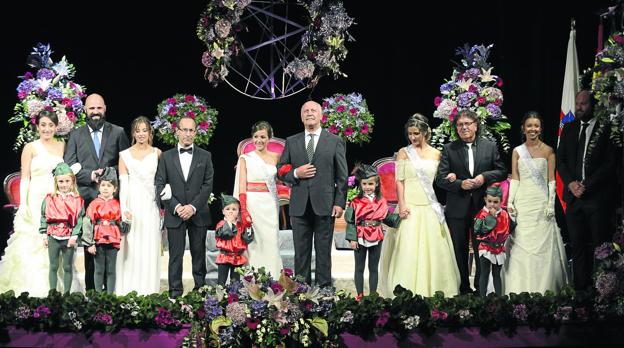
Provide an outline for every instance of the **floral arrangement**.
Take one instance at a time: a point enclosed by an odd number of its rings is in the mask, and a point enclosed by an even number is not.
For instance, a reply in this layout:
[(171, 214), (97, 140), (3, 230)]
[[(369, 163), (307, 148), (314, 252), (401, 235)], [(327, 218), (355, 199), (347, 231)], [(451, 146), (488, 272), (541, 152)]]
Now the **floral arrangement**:
[(331, 133), (339, 136), (347, 142), (359, 144), (370, 142), (374, 124), (374, 116), (368, 109), (366, 101), (361, 94), (353, 93), (346, 95), (338, 93), (328, 98), (323, 99), (322, 110), (321, 126)]
[(30, 54), (27, 61), (29, 66), (38, 70), (34, 73), (29, 71), (18, 78), (22, 79), (17, 88), (17, 96), (19, 100), (15, 105), (13, 116), (9, 119), (8, 123), (18, 123), (22, 125), (14, 145), (14, 150), (17, 151), (27, 143), (37, 139), (38, 135), (36, 128), (36, 117), (40, 111), (45, 109), (56, 113), (59, 121), (55, 135), (60, 138), (66, 138), (71, 130), (85, 123), (85, 114), (83, 100), (86, 96), (84, 87), (72, 81), (75, 74), (75, 67), (67, 61), (65, 55), (56, 64), (51, 58), (52, 51), (49, 44), (38, 43)]
[(197, 341), (197, 335), (211, 342), (211, 346), (228, 347), (254, 346), (265, 347), (285, 346), (287, 340), (297, 341), (304, 346), (315, 346), (328, 341), (328, 323), (326, 319), (340, 297), (330, 288), (311, 287), (293, 276), (292, 270), (285, 268), (277, 281), (262, 269), (255, 273), (251, 268), (237, 270), (242, 276), (242, 280), (232, 282), (226, 287), (208, 287), (204, 304), (204, 331), (194, 329), (189, 341)]
[(599, 315), (612, 317), (615, 316), (624, 316), (624, 253), (622, 249), (624, 246), (624, 231), (620, 225), (618, 232), (614, 234), (613, 241), (604, 243), (595, 249), (595, 257), (598, 263), (595, 275), (595, 286), (597, 294), (595, 298), (595, 310)]
[[(591, 90), (597, 102), (594, 108), (594, 113), (596, 117), (598, 127), (595, 127), (595, 132), (600, 135), (609, 128), (611, 141), (616, 145), (621, 147), (623, 143), (622, 135), (624, 131), (624, 108), (621, 107), (624, 102), (624, 33), (616, 33), (609, 38), (604, 49), (596, 55), (594, 67), (585, 71), (582, 79), (587, 80), (591, 79)], [(600, 136), (591, 137), (585, 156), (590, 156), (595, 146), (595, 142)]]
[[(309, 22), (307, 31), (302, 36), (302, 54), (286, 66), (285, 72), (300, 80), (310, 79), (313, 86), (321, 76), (333, 74), (335, 79), (340, 75), (345, 76), (340, 70), (340, 64), (346, 57), (348, 51), (345, 46), (345, 38), (352, 42), (353, 39), (347, 30), (353, 23), (353, 19), (347, 15), (341, 1), (333, 1), (329, 4), (324, 4), (323, 0), (297, 0), (308, 10)], [(202, 55), (202, 63), (206, 69), (204, 76), (215, 87), (228, 76), (228, 65), (232, 58), (240, 54), (242, 46), (237, 34), (244, 29), (244, 24), (241, 20), (244, 10), (251, 4), (252, 0), (218, 0), (209, 2), (202, 14), (197, 26), (197, 36), (205, 44), (206, 49)]]
[(208, 144), (214, 132), (217, 122), (218, 111), (210, 107), (203, 98), (194, 95), (182, 94), (177, 94), (172, 97), (166, 99), (158, 105), (156, 118), (152, 123), (156, 136), (166, 144), (171, 145), (177, 144), (176, 130), (179, 120), (183, 117), (189, 117), (195, 120), (197, 127), (194, 143), (200, 146)]
[(507, 137), (504, 132), (511, 127), (501, 109), (504, 99), (501, 89), (503, 82), (501, 78), (492, 74), (492, 67), (488, 61), (490, 51), (493, 45), (486, 46), (480, 45), (471, 46), (467, 45), (456, 50), (456, 55), (461, 56), (461, 63), (454, 68), (451, 78), (440, 86), (441, 96), (436, 97), (434, 101), (436, 108), (433, 117), (442, 119), (442, 123), (433, 130), (432, 144), (440, 149), (446, 142), (457, 139), (452, 123), (456, 114), (460, 111), (468, 109), (476, 113), (479, 120), (479, 128), (482, 135), (500, 144), (504, 151), (508, 151), (510, 147)]

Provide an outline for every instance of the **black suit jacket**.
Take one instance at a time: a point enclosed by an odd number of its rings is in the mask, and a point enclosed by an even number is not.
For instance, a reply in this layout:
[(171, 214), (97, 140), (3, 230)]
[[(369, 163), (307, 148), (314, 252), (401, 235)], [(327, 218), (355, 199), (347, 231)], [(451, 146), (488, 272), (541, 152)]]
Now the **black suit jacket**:
[(211, 157), (211, 153), (194, 145), (193, 150), (193, 155), (190, 167), (187, 180), (184, 180), (183, 174), (178, 152), (177, 146), (163, 153), (160, 158), (155, 178), (156, 194), (157, 199), (160, 200), (160, 193), (164, 188), (166, 184), (170, 185), (173, 197), (169, 200), (160, 202), (164, 207), (166, 211), (165, 218), (165, 226), (171, 228), (175, 228), (181, 225), (183, 221), (175, 212), (175, 207), (179, 204), (183, 205), (190, 204), (195, 207), (196, 213), (191, 217), (190, 221), (197, 226), (209, 226), (212, 222), (208, 204), (208, 200), (213, 187), (213, 180), (214, 172)]
[[(607, 126), (605, 130), (596, 140), (596, 146), (590, 156), (585, 155), (585, 178), (584, 183), (586, 190), (582, 198), (583, 201), (594, 201), (606, 203), (614, 196), (612, 183), (614, 178), (616, 166), (616, 152), (609, 139), (609, 129)], [(565, 125), (560, 138), (559, 146), (557, 150), (557, 170), (564, 184), (564, 199), (569, 205), (576, 199), (572, 193), (567, 188), (570, 182), (582, 179), (576, 176), (577, 159), (578, 141), (581, 127), (581, 123), (578, 119)], [(596, 123), (590, 136), (590, 141), (598, 136), (597, 131), (600, 124)]]
[[(446, 207), (445, 212), (447, 217), (454, 218), (465, 218), (469, 213), (471, 198), (473, 202), (473, 207), (479, 208), (483, 205), (483, 197), (487, 186), (495, 182), (501, 181), (507, 178), (507, 170), (500, 157), (496, 144), (489, 140), (482, 138), (477, 138), (474, 143), (476, 147), (474, 154), (474, 176), (470, 175), (468, 160), (468, 149), (463, 141), (457, 140), (445, 145), (443, 149), (436, 179), (436, 184), (447, 192)], [(465, 179), (474, 178), (480, 174), (484, 175), (485, 183), (479, 189), (467, 191), (461, 188), (461, 182)], [(450, 173), (455, 173), (457, 176), (457, 180), (453, 182), (449, 182), (444, 178)]]
[(91, 180), (91, 175), (92, 171), (102, 168), (109, 167), (114, 167), (117, 171), (119, 153), (129, 147), (129, 142), (123, 128), (105, 121), (102, 127), (102, 134), (99, 160), (96, 154), (95, 149), (89, 128), (85, 125), (71, 131), (67, 144), (65, 148), (64, 161), (71, 166), (76, 163), (80, 163), (82, 168), (76, 175), (80, 195), (82, 196), (86, 203), (90, 202), (98, 195), (97, 184)]
[(292, 169), (278, 179), (292, 185), (289, 210), (291, 216), (304, 216), (308, 199), (309, 199), (315, 214), (321, 216), (330, 216), (333, 206), (345, 207), (346, 201), (347, 179), (348, 174), (345, 154), (346, 150), (344, 140), (322, 129), (311, 164), (316, 167), (316, 175), (309, 179), (298, 179), (294, 177), (294, 170), (298, 167), (308, 163), (305, 141), (305, 132), (301, 132), (286, 139), (285, 147), (278, 164), (278, 169), (287, 164), (292, 165)]

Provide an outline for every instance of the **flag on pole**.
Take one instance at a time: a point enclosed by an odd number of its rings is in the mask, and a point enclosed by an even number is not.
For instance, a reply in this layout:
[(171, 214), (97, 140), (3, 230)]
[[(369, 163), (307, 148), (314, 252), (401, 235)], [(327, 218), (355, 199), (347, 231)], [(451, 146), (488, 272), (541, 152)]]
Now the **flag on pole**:
[[(572, 19), (567, 51), (561, 106), (557, 145), (558, 146), (559, 140), (564, 124), (574, 120), (575, 104), (575, 97), (579, 90), (579, 75), (578, 60), (575, 42), (575, 24), (574, 19)], [(566, 205), (563, 199), (563, 195), (564, 185), (558, 173), (556, 173), (556, 191), (565, 213)]]

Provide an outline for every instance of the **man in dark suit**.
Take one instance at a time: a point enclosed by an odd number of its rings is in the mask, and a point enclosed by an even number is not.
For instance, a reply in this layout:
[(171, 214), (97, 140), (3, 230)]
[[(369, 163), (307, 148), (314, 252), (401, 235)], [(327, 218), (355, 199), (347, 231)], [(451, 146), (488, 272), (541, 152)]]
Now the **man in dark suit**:
[[(460, 293), (464, 294), (470, 292), (468, 264), (469, 238), (470, 229), (477, 211), (483, 206), (483, 197), (486, 189), (490, 184), (506, 179), (507, 175), (506, 167), (501, 160), (496, 144), (489, 140), (478, 136), (479, 124), (477, 115), (473, 111), (463, 110), (456, 115), (453, 124), (459, 139), (445, 145), (443, 149), (436, 179), (436, 184), (447, 192), (445, 213), (448, 226), (450, 231), (461, 279)], [(478, 293), (478, 282), (480, 274), (479, 262), (475, 262), (476, 268), (474, 286)], [(456, 173), (457, 180), (451, 182), (445, 178), (450, 173)], [(478, 252), (478, 244), (473, 236), (472, 243), (475, 256)]]
[[(597, 123), (593, 113), (594, 98), (588, 90), (578, 92), (575, 101), (575, 120), (565, 125), (562, 132), (557, 153), (557, 169), (564, 183), (564, 199), (567, 204), (566, 219), (571, 247), (573, 266), (573, 276), (574, 288), (578, 290), (588, 290), (592, 287), (591, 279), (594, 257), (594, 249), (602, 243), (610, 241), (614, 228), (611, 218), (614, 211), (614, 184), (617, 179), (614, 175), (616, 166), (616, 152), (609, 140), (609, 127), (605, 126), (601, 134), (597, 131), (601, 125)], [(595, 145), (592, 150), (587, 147), (592, 141)]]
[(320, 128), (321, 106), (312, 100), (303, 104), (300, 114), (305, 131), (287, 138), (278, 166), (278, 175), (281, 180), (292, 185), (289, 210), (293, 231), (295, 254), (295, 273), (304, 277), (307, 283), (311, 284), (311, 266), (312, 240), (314, 239), (316, 258), (316, 285), (329, 287), (332, 283), (331, 272), (331, 253), (334, 219), (341, 216), (346, 202), (347, 176), (348, 176), (344, 140)]
[[(117, 170), (119, 153), (129, 147), (129, 142), (123, 128), (106, 121), (106, 107), (103, 97), (97, 94), (90, 94), (85, 101), (86, 119), (87, 124), (71, 131), (65, 150), (64, 161), (71, 166), (76, 175), (79, 192), (85, 202), (85, 208), (98, 195), (97, 184), (97, 176), (103, 173), (105, 167), (113, 167)], [(92, 254), (84, 252), (85, 266), (85, 284), (86, 290), (95, 290), (94, 277), (94, 260)]]
[(164, 222), (168, 232), (169, 254), (168, 276), (169, 282), (169, 297), (176, 298), (183, 294), (182, 274), (183, 270), (183, 258), (186, 240), (186, 234), (188, 230), (189, 243), (192, 260), (192, 272), (194, 280), (194, 291), (205, 285), (206, 270), (205, 249), (207, 230), (211, 222), (208, 200), (212, 191), (214, 174), (211, 153), (198, 147), (194, 147), (194, 139), (196, 132), (196, 124), (193, 118), (184, 117), (180, 119), (177, 130), (178, 146), (163, 153), (160, 158), (155, 179), (157, 194), (165, 208), (166, 212)]

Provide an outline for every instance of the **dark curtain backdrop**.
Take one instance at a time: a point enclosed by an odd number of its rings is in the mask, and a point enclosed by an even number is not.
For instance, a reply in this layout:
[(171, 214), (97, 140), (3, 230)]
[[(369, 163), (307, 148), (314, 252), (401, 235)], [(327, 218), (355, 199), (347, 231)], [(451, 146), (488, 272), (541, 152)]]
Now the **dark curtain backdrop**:
[[(392, 154), (406, 144), (402, 129), (407, 117), (418, 111), (430, 117), (434, 111), (433, 98), (439, 94), (438, 86), (450, 77), (455, 48), (464, 44), (494, 44), (491, 57), (495, 73), (504, 79), (504, 112), (511, 120), (514, 129), (509, 133), (512, 147), (520, 143), (519, 124), (522, 114), (529, 110), (539, 110), (545, 118), (545, 141), (551, 145), (556, 144), (566, 51), (571, 17), (576, 18), (578, 55), (581, 70), (592, 65), (597, 43), (598, 11), (610, 5), (610, 1), (589, 1), (552, 4), (546, 1), (382, 2), (345, 0), (345, 8), (358, 22), (350, 31), (357, 41), (348, 44), (349, 54), (341, 68), (350, 77), (337, 80), (325, 76), (310, 96), (318, 101), (337, 92), (349, 93), (356, 91), (363, 94), (376, 118), (372, 142), (363, 146), (348, 144), (347, 155), (350, 167), (356, 159), (367, 163)], [(200, 59), (204, 48), (194, 33), (197, 21), (206, 1), (149, 2), (145, 1), (103, 2), (41, 2), (18, 1), (4, 7), (0, 16), (2, 55), (0, 112), (5, 120), (11, 116), (16, 97), (17, 76), (28, 70), (25, 61), (35, 42), (51, 43), (55, 62), (65, 55), (77, 68), (75, 81), (104, 96), (108, 109), (108, 120), (128, 128), (132, 119), (140, 115), (153, 116), (160, 101), (178, 92), (197, 94), (206, 98), (220, 113), (215, 135), (207, 149), (212, 152), (215, 166), (215, 192), (232, 192), (237, 142), (249, 136), (251, 124), (259, 120), (268, 120), (273, 126), (277, 137), (285, 137), (301, 130), (299, 107), (309, 97), (309, 91), (278, 101), (260, 101), (243, 96), (225, 84), (213, 89), (204, 78)], [(6, 124), (0, 128), (2, 153), (1, 178), (19, 169), (19, 154), (11, 150), (19, 127)], [(3, 211), (1, 232), (11, 229), (10, 214)]]

